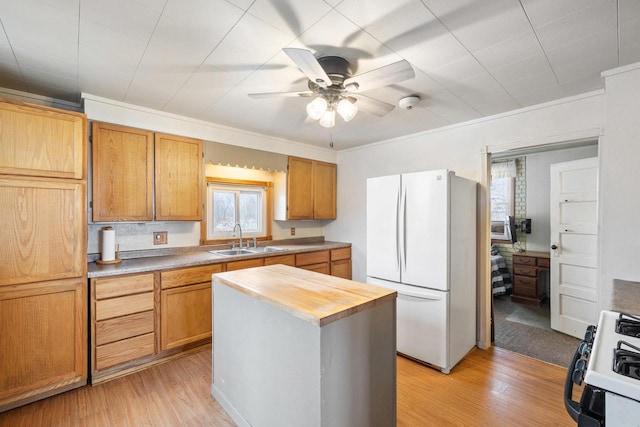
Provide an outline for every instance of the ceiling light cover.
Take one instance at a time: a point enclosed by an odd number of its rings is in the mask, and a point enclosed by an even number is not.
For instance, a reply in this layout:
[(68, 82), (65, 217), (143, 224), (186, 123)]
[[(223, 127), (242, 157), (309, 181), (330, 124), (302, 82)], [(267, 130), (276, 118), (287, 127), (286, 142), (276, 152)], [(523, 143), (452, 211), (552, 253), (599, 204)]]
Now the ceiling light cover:
[(333, 110), (326, 110), (320, 119), (319, 122), (320, 125), (327, 128), (333, 127), (335, 124), (335, 111)]
[(342, 98), (338, 103), (337, 107), (337, 111), (344, 120), (346, 122), (347, 122), (354, 118), (358, 111), (357, 106), (350, 100), (354, 98)]
[(309, 117), (314, 120), (319, 120), (326, 111), (328, 105), (326, 100), (321, 97), (317, 97), (307, 105), (306, 110)]

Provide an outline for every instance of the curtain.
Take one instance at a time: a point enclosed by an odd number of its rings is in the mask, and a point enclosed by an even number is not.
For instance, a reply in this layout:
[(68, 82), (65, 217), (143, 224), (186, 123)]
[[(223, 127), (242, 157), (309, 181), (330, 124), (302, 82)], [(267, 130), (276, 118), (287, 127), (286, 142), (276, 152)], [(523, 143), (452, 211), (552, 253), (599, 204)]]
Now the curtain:
[(508, 161), (503, 161), (492, 163), (491, 168), (491, 176), (493, 179), (504, 178), (515, 178), (517, 174), (516, 165), (516, 160), (506, 160)]

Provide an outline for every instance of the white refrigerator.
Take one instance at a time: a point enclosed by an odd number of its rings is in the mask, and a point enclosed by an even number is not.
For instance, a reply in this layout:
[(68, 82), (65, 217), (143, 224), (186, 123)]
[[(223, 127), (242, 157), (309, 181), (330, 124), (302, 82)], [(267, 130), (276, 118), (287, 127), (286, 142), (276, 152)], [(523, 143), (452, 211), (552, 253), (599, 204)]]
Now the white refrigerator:
[(367, 283), (393, 289), (398, 292), (397, 307), (397, 352), (438, 368), (446, 374), (476, 345), (476, 183), (458, 176), (448, 169), (371, 178), (367, 179)]

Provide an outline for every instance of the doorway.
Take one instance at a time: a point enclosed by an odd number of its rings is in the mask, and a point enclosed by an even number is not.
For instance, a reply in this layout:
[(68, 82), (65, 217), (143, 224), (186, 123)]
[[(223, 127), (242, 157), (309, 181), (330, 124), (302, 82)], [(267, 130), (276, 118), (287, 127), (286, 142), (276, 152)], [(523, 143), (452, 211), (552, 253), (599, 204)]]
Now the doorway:
[[(529, 252), (550, 254), (550, 164), (597, 156), (597, 140), (593, 139), (586, 141), (557, 144), (549, 146), (512, 150), (491, 154), (491, 163), (513, 161), (517, 164), (514, 180), (514, 203), (513, 211), (515, 229), (511, 240), (511, 232), (505, 235), (506, 239), (492, 239), (492, 248), (504, 258), (513, 282), (514, 278), (513, 255)], [(579, 340), (551, 329), (550, 320), (550, 298), (549, 274), (542, 274), (542, 294), (540, 306), (523, 304), (511, 300), (511, 291), (494, 293), (493, 276), (490, 296), (493, 312), (493, 345), (562, 366), (568, 365)]]

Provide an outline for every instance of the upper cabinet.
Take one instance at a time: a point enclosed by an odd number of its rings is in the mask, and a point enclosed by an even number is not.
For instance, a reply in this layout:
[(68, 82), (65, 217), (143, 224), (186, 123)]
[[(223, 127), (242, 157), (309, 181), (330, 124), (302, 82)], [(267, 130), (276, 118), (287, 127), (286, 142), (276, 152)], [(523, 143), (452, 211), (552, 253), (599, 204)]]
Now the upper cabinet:
[(337, 168), (335, 164), (316, 161), (314, 164), (314, 183), (313, 187), (314, 191), (313, 216), (314, 219), (336, 219), (336, 195), (337, 173)]
[(77, 179), (83, 179), (85, 170), (86, 119), (84, 114), (3, 100), (0, 104), (0, 139), (2, 146), (0, 153), (0, 174)]
[(93, 203), (93, 220), (98, 222), (125, 221), (153, 221), (153, 172), (154, 168), (153, 149), (153, 132), (109, 124), (94, 122), (92, 127)]
[(203, 183), (202, 154), (202, 141), (194, 139), (162, 134), (144, 130), (109, 124), (94, 122), (92, 130), (93, 152), (93, 220), (97, 222), (170, 220), (197, 221), (202, 220), (202, 187)]
[(156, 207), (155, 220), (193, 220), (198, 221), (202, 219), (202, 190), (203, 176), (202, 165), (203, 161), (202, 148), (202, 141), (194, 139), (156, 133), (155, 138), (155, 185)]
[[(336, 192), (337, 168), (335, 164), (294, 157), (289, 157), (286, 184), (286, 197), (281, 194), (276, 195), (276, 204), (274, 219), (280, 220), (336, 219)], [(283, 190), (283, 185), (276, 184), (276, 188)]]

